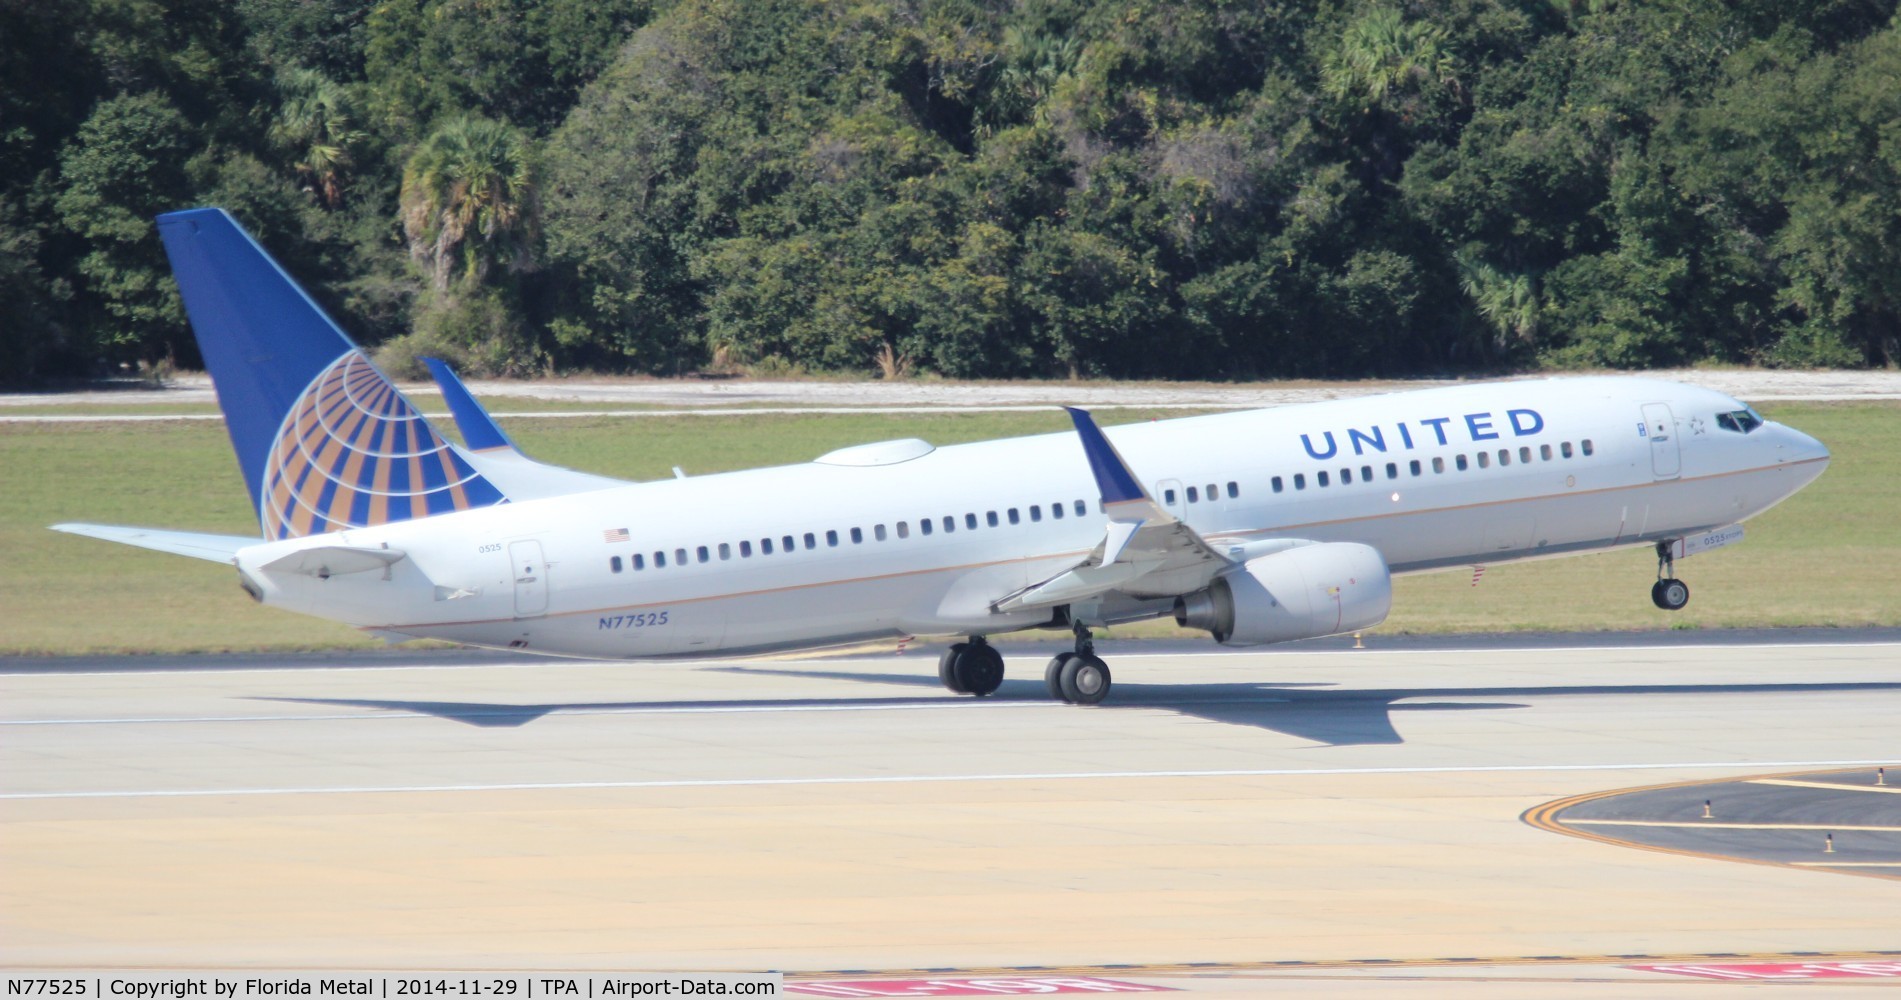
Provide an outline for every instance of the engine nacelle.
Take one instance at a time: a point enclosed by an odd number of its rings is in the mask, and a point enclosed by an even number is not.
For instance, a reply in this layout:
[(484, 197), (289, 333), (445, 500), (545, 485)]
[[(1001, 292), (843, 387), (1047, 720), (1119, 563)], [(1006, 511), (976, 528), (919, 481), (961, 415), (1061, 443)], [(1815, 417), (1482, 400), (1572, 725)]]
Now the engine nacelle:
[(1379, 551), (1359, 543), (1323, 543), (1296, 547), (1254, 559), (1214, 580), (1209, 588), (1177, 599), (1174, 615), (1179, 625), (1207, 630), (1223, 645), (1246, 646), (1348, 633), (1378, 625), (1389, 615), (1392, 597), (1391, 575)]

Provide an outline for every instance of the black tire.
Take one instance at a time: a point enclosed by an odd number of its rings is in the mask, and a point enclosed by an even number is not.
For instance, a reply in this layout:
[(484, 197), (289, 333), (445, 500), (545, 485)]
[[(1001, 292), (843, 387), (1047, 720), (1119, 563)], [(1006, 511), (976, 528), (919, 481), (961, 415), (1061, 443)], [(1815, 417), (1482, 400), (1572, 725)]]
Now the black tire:
[(969, 648), (967, 643), (956, 643), (947, 648), (941, 656), (939, 664), (939, 677), (941, 682), (947, 689), (956, 694), (970, 693), (960, 685), (954, 662)]
[(1652, 593), (1653, 603), (1662, 610), (1679, 611), (1689, 603), (1690, 592), (1686, 583), (1677, 579), (1665, 579), (1657, 582), (1653, 587)]
[(954, 658), (952, 670), (956, 680), (963, 691), (978, 697), (985, 697), (995, 692), (1000, 686), (1004, 676), (1004, 664), (1001, 654), (988, 644), (972, 642), (961, 654)]
[(1060, 681), (1065, 700), (1082, 705), (1093, 705), (1102, 702), (1107, 696), (1112, 686), (1111, 674), (1105, 662), (1094, 655), (1075, 655), (1063, 666)]
[(1071, 652), (1062, 652), (1053, 657), (1046, 667), (1045, 680), (1051, 699), (1068, 703), (1069, 699), (1065, 694), (1062, 687), (1061, 676), (1065, 665), (1078, 654)]

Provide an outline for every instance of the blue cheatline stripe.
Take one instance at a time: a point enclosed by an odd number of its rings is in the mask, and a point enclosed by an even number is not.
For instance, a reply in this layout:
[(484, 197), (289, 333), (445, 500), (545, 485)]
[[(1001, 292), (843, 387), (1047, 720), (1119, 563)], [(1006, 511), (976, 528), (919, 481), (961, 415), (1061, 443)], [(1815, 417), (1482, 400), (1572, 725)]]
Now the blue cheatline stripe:
[(1065, 407), (1078, 432), (1104, 503), (1113, 503), (1146, 498), (1145, 493), (1131, 472), (1087, 411), (1077, 408)]

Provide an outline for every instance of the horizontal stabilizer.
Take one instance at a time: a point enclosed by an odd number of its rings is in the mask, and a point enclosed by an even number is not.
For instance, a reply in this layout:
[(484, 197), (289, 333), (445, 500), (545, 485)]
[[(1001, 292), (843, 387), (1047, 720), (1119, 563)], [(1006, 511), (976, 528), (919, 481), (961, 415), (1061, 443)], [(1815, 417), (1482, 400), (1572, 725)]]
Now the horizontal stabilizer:
[(389, 567), (405, 558), (407, 554), (398, 549), (331, 545), (298, 550), (263, 565), (259, 569), (268, 574), (295, 574), (327, 579), (333, 576), (375, 571), (387, 573)]
[(177, 555), (230, 564), (240, 549), (258, 544), (257, 538), (162, 530), (145, 528), (77, 523), (63, 523), (51, 526), (52, 530), (131, 545)]

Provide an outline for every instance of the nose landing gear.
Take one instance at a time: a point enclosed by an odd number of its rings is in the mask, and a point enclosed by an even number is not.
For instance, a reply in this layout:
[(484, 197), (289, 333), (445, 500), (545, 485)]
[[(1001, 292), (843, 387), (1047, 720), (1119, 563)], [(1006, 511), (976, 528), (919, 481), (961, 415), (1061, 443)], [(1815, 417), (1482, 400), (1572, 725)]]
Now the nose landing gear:
[(1681, 610), (1689, 602), (1690, 590), (1686, 583), (1674, 577), (1674, 559), (1671, 540), (1657, 542), (1656, 549), (1658, 560), (1658, 579), (1652, 588), (1651, 595), (1653, 602), (1658, 608), (1669, 611)]

